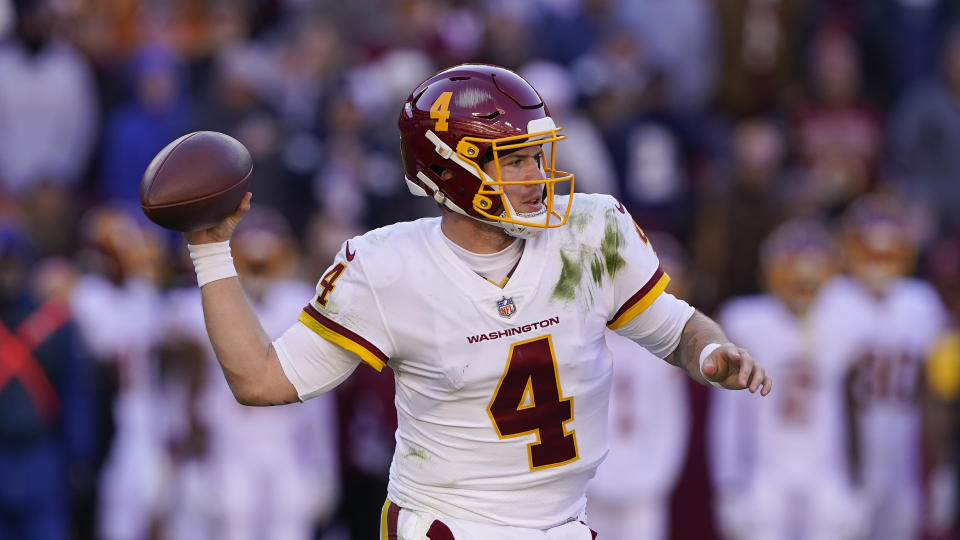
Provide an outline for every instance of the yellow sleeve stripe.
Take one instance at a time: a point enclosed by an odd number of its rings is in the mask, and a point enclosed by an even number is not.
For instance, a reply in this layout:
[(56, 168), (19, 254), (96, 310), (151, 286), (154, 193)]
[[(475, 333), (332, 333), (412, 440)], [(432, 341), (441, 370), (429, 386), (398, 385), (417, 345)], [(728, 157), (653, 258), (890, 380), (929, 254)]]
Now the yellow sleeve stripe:
[(363, 361), (379, 372), (386, 366), (387, 358), (382, 352), (366, 340), (318, 313), (311, 306), (307, 306), (299, 315), (298, 320), (310, 329), (322, 337), (355, 354)]
[(615, 330), (622, 327), (639, 315), (651, 305), (660, 295), (666, 288), (670, 280), (669, 276), (659, 267), (653, 275), (643, 287), (620, 308), (614, 316), (607, 324), (608, 328)]

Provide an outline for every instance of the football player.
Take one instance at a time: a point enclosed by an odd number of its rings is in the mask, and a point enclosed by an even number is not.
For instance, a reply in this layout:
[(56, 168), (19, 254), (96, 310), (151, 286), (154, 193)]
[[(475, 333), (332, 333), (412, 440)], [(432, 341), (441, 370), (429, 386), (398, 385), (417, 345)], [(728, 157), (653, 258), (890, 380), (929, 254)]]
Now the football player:
[(394, 374), (399, 428), (382, 521), (382, 537), (407, 539), (440, 538), (590, 538), (584, 513), (586, 484), (606, 452), (608, 399), (611, 379), (610, 353), (603, 338), (608, 328), (634, 340), (701, 382), (768, 394), (773, 382), (747, 351), (731, 343), (713, 321), (663, 290), (669, 281), (647, 239), (621, 204), (610, 196), (573, 194), (573, 175), (554, 168), (555, 148), (564, 138), (537, 92), (517, 74), (496, 66), (469, 64), (446, 69), (421, 83), (401, 107), (399, 122), (401, 150), (408, 187), (414, 195), (434, 198), (443, 216), (383, 227), (347, 241), (294, 325), (272, 343), (243, 295), (228, 251), (231, 232), (250, 206), (249, 193), (233, 215), (211, 229), (186, 234), (201, 289), (208, 333), (235, 397), (244, 404), (267, 405), (310, 399), (335, 387), (364, 362), (378, 371), (389, 365)]
[(816, 221), (798, 220), (782, 224), (767, 238), (761, 248), (762, 274), (768, 293), (733, 299), (722, 309), (719, 319), (732, 337), (764, 358), (766, 368), (783, 386), (771, 399), (758, 404), (744, 402), (736, 393), (716, 392), (712, 396), (709, 422), (711, 469), (717, 495), (717, 518), (724, 537), (732, 539), (861, 539), (864, 531), (862, 506), (852, 483), (847, 456), (847, 428), (845, 410), (845, 381), (857, 342), (848, 338), (846, 313), (836, 311), (822, 293), (822, 285), (836, 272), (836, 255), (830, 233)]
[(155, 281), (161, 273), (162, 243), (156, 232), (137, 221), (140, 214), (121, 206), (99, 206), (89, 211), (81, 221), (80, 232), (84, 247), (79, 257), (87, 272), (75, 281), (71, 294), (71, 305), (84, 349), (97, 360), (98, 399), (111, 402), (97, 405), (113, 413), (104, 419), (113, 429), (108, 451), (99, 480), (98, 537), (109, 540), (147, 536), (158, 516), (164, 484), (163, 425), (163, 409), (158, 402), (158, 383), (152, 350), (160, 338), (156, 318), (162, 299)]
[(851, 396), (856, 418), (857, 468), (869, 498), (871, 539), (898, 539), (915, 538), (919, 536), (922, 499), (920, 399), (925, 391), (921, 376), (923, 367), (947, 321), (946, 310), (934, 288), (924, 281), (908, 277), (913, 271), (915, 252), (904, 210), (894, 198), (882, 195), (868, 195), (854, 202), (843, 217), (839, 234), (849, 275), (833, 279), (826, 289), (836, 310), (844, 314), (852, 332), (862, 336), (852, 377)]

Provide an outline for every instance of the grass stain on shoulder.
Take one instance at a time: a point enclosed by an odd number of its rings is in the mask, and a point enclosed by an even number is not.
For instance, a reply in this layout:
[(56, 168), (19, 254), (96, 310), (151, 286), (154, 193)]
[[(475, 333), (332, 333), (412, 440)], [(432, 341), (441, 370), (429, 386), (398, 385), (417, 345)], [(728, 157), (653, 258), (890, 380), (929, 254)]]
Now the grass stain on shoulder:
[(586, 227), (590, 220), (590, 214), (586, 212), (578, 212), (571, 215), (568, 219), (568, 225), (572, 227), (579, 233), (584, 231)]
[(626, 262), (620, 254), (620, 249), (624, 244), (624, 238), (618, 226), (616, 216), (612, 214), (614, 210), (609, 210), (606, 215), (606, 221), (604, 233), (601, 243), (601, 252), (603, 256), (606, 269), (611, 278), (626, 266)]
[(583, 269), (578, 257), (569, 256), (561, 250), (560, 254), (562, 266), (560, 276), (553, 290), (552, 297), (567, 301), (574, 300), (576, 289), (582, 278)]

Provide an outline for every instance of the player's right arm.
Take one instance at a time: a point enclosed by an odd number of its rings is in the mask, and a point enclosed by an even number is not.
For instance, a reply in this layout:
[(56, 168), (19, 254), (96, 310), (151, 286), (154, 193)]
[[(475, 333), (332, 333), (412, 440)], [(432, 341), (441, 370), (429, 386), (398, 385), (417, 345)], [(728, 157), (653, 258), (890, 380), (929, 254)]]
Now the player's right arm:
[[(275, 349), (245, 295), (238, 277), (234, 276), (216, 280), (201, 286), (202, 305), (206, 329), (216, 355), (234, 397), (241, 404), (262, 406), (298, 402), (298, 392), (284, 374)], [(198, 245), (228, 241), (237, 225), (250, 207), (251, 194), (247, 193), (233, 214), (211, 229), (184, 234), (189, 245)]]
[[(379, 371), (384, 367), (392, 348), (383, 344), (390, 342), (378, 309), (372, 308), (376, 301), (357, 264), (349, 264), (356, 252), (347, 252), (348, 248), (318, 283), (319, 295), (306, 306), (296, 322), (273, 342), (263, 329), (236, 276), (213, 280), (205, 276), (201, 288), (202, 304), (207, 332), (228, 383), (237, 401), (243, 404), (261, 406), (283, 404), (311, 398), (335, 388), (364, 361)], [(250, 206), (250, 194), (246, 194), (235, 213), (211, 229), (186, 234), (190, 246), (227, 241)]]

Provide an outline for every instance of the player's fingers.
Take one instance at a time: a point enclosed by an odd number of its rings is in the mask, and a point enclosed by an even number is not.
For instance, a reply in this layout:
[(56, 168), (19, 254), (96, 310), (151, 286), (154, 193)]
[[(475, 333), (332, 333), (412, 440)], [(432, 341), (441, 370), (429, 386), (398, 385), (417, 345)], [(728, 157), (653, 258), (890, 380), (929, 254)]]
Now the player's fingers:
[(772, 389), (772, 385), (773, 383), (771, 377), (766, 376), (763, 381), (762, 387), (760, 392), (761, 396), (765, 396), (769, 394)]
[(747, 388), (756, 365), (755, 362), (747, 351), (741, 348), (737, 348), (736, 356), (739, 357), (739, 365), (737, 382), (740, 388)]
[(749, 383), (748, 388), (751, 393), (755, 393), (761, 386), (766, 376), (765, 371), (761, 365), (755, 364), (751, 375)]
[(233, 213), (230, 217), (234, 218), (238, 221), (244, 214), (250, 210), (251, 205), (252, 193), (247, 191), (242, 199)]
[(241, 200), (234, 212), (224, 220), (230, 232), (232, 233), (232, 229), (236, 227), (251, 207), (252, 192), (247, 192)]

